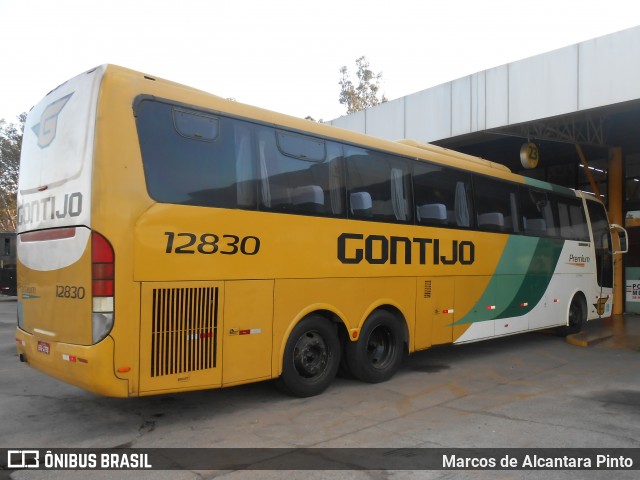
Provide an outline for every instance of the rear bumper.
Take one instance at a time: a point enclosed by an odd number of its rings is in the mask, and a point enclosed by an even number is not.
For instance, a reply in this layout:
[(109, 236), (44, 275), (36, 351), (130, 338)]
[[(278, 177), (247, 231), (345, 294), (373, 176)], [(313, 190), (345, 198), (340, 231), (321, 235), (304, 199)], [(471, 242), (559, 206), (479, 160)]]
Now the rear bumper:
[(113, 364), (114, 352), (114, 342), (110, 335), (96, 345), (88, 346), (75, 345), (50, 341), (49, 339), (36, 337), (17, 327), (16, 332), (16, 344), (19, 358), (41, 372), (70, 384), (100, 395), (115, 397), (129, 397), (128, 381), (116, 377)]

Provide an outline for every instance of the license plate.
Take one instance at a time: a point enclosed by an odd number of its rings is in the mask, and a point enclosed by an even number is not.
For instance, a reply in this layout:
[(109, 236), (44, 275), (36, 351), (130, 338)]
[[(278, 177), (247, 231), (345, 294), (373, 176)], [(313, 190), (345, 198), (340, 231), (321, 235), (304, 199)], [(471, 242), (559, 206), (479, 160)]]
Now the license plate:
[(37, 351), (48, 355), (49, 353), (50, 355), (50, 344), (46, 342), (40, 341), (38, 341), (37, 347)]

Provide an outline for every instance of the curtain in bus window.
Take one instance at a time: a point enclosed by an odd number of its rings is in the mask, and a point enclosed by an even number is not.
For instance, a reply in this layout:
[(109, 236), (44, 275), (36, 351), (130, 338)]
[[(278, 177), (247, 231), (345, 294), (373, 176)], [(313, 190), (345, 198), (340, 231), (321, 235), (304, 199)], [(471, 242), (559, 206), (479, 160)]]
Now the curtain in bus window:
[(509, 193), (511, 209), (512, 214), (511, 215), (512, 230), (515, 232), (520, 232), (520, 228), (518, 219), (518, 215), (516, 213), (518, 210), (517, 200), (517, 196), (515, 191)]
[(464, 182), (456, 182), (455, 197), (455, 207), (454, 205), (456, 222), (458, 226), (469, 227), (470, 225), (470, 216), (468, 200), (467, 193), (467, 188)]
[(263, 138), (266, 132), (260, 132), (258, 136), (258, 148), (259, 162), (262, 205), (268, 208), (271, 208), (271, 200), (269, 180), (269, 175), (267, 165), (267, 140)]
[(547, 201), (544, 206), (543, 212), (543, 216), (547, 225), (547, 234), (550, 236), (560, 236), (557, 227), (556, 229), (555, 221), (553, 213), (552, 202)]
[(256, 189), (254, 181), (254, 165), (251, 144), (251, 131), (248, 127), (241, 125), (237, 125), (234, 134), (236, 157), (237, 191), (237, 200), (238, 206), (246, 208), (255, 206), (255, 201)]
[(342, 147), (338, 144), (329, 142), (327, 146), (327, 150), (329, 174), (329, 188), (331, 208), (331, 212), (335, 215), (341, 215), (344, 211), (343, 203), (344, 195), (344, 184), (342, 166)]
[(407, 211), (407, 207), (406, 196), (404, 186), (404, 173), (402, 169), (396, 168), (391, 168), (391, 176), (392, 204), (394, 213), (397, 220), (406, 221), (408, 216)]

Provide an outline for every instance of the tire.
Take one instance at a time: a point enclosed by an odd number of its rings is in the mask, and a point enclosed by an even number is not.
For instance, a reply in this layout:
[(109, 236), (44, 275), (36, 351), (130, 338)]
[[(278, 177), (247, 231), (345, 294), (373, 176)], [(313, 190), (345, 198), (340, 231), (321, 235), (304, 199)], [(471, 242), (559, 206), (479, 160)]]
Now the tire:
[(296, 325), (288, 338), (284, 353), (282, 374), (277, 383), (279, 388), (291, 395), (299, 397), (308, 397), (320, 394), (331, 384), (335, 377), (340, 363), (340, 344), (335, 326), (329, 321), (323, 317), (315, 315), (305, 318)]
[(575, 295), (572, 300), (569, 309), (567, 321), (567, 325), (561, 328), (561, 333), (565, 336), (578, 333), (583, 330), (586, 320), (586, 315), (587, 311), (585, 303), (582, 297), (578, 295)]
[(345, 351), (346, 346), (350, 341), (347, 334), (343, 336), (340, 336), (341, 355), (339, 367), (337, 374), (338, 377), (351, 380), (356, 378), (351, 371), (347, 362), (347, 357)]
[(399, 368), (404, 356), (404, 338), (402, 326), (394, 315), (384, 310), (379, 310), (372, 313), (366, 321), (357, 342), (347, 342), (345, 349), (346, 363), (351, 373), (359, 380), (370, 383), (379, 383), (390, 379)]

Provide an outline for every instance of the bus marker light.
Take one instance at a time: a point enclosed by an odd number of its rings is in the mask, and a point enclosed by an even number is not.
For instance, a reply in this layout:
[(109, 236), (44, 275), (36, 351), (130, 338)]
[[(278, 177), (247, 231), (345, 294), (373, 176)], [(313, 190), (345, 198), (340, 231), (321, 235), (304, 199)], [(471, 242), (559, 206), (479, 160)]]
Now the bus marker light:
[(487, 310), (495, 310), (496, 308), (496, 306), (494, 305), (489, 305), (488, 307), (487, 305)]
[(556, 299), (553, 300), (554, 303), (559, 303), (560, 300), (556, 298)]
[(131, 369), (130, 367), (126, 366), (124, 367), (119, 367), (117, 370), (117, 372), (122, 373), (128, 373)]
[(351, 334), (352, 339), (354, 339), (354, 340), (358, 338), (359, 334), (359, 332), (357, 331), (352, 331)]
[(528, 306), (528, 302), (523, 302), (521, 303), (520, 304), (521, 307), (526, 307)]
[(237, 333), (240, 335), (247, 335), (258, 334), (262, 333), (261, 329), (259, 328), (256, 328), (252, 329), (247, 329), (241, 330)]
[(444, 309), (443, 312), (443, 314), (452, 314), (454, 313), (454, 309)]

